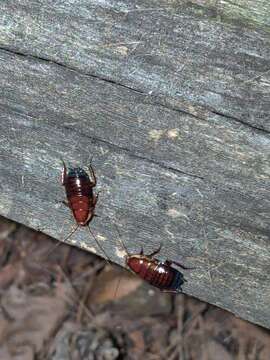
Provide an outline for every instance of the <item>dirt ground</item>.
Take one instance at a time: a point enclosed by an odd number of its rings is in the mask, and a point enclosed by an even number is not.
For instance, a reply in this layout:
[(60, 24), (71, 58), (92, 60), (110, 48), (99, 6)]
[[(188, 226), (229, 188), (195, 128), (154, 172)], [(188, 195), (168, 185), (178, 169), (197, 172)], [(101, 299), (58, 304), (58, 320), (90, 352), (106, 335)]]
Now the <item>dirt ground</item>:
[(63, 244), (56, 247), (57, 241), (16, 223), (0, 218), (0, 360), (91, 360), (138, 359), (155, 360), (159, 359), (174, 360), (270, 360), (270, 332), (264, 329), (237, 318), (223, 310), (184, 295), (175, 296), (161, 293), (119, 267), (113, 267), (97, 256)]

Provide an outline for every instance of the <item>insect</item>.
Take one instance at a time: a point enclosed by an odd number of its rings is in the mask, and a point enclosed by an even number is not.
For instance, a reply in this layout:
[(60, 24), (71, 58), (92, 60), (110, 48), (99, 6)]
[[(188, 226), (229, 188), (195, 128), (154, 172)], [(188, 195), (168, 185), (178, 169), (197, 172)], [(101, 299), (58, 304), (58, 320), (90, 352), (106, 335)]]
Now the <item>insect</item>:
[(70, 233), (65, 239), (66, 240), (72, 236), (77, 230), (81, 226), (87, 226), (90, 233), (93, 237), (95, 241), (98, 246), (108, 259), (107, 254), (97, 240), (90, 228), (89, 224), (95, 215), (96, 216), (95, 212), (95, 207), (97, 203), (98, 199), (98, 193), (94, 195), (93, 189), (96, 185), (97, 181), (94, 170), (91, 163), (88, 168), (89, 174), (81, 168), (72, 168), (68, 169), (64, 161), (62, 159), (63, 167), (61, 177), (61, 184), (65, 187), (67, 200), (62, 202), (70, 208), (73, 214), (76, 224), (74, 228)]
[(146, 256), (143, 252), (143, 248), (139, 254), (132, 254), (128, 253), (127, 249), (123, 242), (121, 241), (126, 253), (126, 265), (136, 274), (151, 285), (159, 289), (163, 292), (174, 293), (178, 293), (182, 292), (182, 286), (186, 281), (183, 274), (178, 270), (171, 265), (173, 264), (183, 269), (187, 270), (192, 268), (186, 267), (179, 263), (174, 261), (168, 260), (163, 262), (153, 257), (160, 252), (162, 245), (160, 245), (158, 249)]

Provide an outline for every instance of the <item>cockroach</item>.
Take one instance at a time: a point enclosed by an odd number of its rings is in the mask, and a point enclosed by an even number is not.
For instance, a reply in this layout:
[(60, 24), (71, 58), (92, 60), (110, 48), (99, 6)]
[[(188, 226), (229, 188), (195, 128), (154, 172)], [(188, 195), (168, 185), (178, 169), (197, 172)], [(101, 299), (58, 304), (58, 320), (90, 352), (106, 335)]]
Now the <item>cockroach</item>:
[(74, 218), (76, 222), (76, 226), (65, 239), (64, 242), (73, 235), (81, 225), (82, 227), (86, 226), (93, 237), (96, 243), (100, 249), (104, 254), (108, 260), (109, 259), (105, 251), (99, 243), (90, 228), (89, 224), (92, 220), (94, 216), (98, 216), (95, 213), (95, 207), (97, 203), (98, 199), (98, 193), (94, 195), (93, 189), (96, 185), (97, 181), (95, 173), (91, 163), (88, 168), (88, 173), (80, 167), (76, 168), (70, 168), (68, 169), (64, 161), (62, 159), (63, 167), (61, 177), (61, 182), (64, 187), (66, 192), (67, 201), (62, 202), (71, 209)]
[(130, 254), (122, 240), (121, 241), (123, 247), (124, 247), (126, 254), (126, 264), (132, 272), (136, 274), (151, 285), (159, 289), (163, 292), (172, 293), (182, 293), (182, 286), (186, 281), (183, 274), (171, 265), (173, 264), (185, 270), (190, 270), (193, 268), (188, 268), (177, 262), (171, 260), (167, 260), (163, 262), (153, 257), (161, 251), (162, 245), (159, 246), (159, 248), (148, 255), (144, 254), (143, 248), (139, 254)]
[(174, 293), (178, 293), (182, 292), (182, 286), (186, 281), (183, 274), (178, 270), (171, 265), (173, 264), (183, 269), (189, 269), (177, 262), (171, 260), (167, 260), (164, 262), (152, 257), (160, 251), (160, 247), (159, 249), (148, 255), (144, 255), (143, 251), (139, 254), (131, 254), (127, 256), (126, 261), (126, 265), (135, 273), (141, 278), (147, 282), (151, 285), (159, 289), (164, 292)]

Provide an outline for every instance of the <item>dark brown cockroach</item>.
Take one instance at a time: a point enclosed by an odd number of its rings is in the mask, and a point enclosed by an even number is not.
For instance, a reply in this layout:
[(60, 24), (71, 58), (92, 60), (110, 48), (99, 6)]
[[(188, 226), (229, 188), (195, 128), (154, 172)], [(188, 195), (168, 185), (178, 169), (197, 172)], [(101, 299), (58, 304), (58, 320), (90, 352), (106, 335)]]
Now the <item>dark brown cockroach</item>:
[(109, 259), (105, 251), (99, 243), (90, 228), (89, 224), (95, 215), (95, 207), (97, 203), (98, 198), (98, 194), (94, 194), (93, 189), (96, 185), (97, 181), (93, 167), (90, 164), (88, 168), (89, 174), (81, 168), (72, 168), (68, 169), (64, 161), (62, 159), (63, 165), (61, 179), (61, 183), (65, 188), (66, 192), (67, 202), (63, 201), (64, 204), (70, 208), (73, 214), (74, 218), (76, 222), (76, 226), (64, 240), (65, 241), (73, 235), (80, 226), (87, 226), (90, 233), (93, 237), (96, 243), (100, 249), (105, 255), (107, 259)]
[(164, 262), (152, 257), (160, 252), (162, 246), (160, 245), (158, 249), (148, 255), (143, 254), (143, 248), (139, 254), (130, 254), (122, 240), (121, 241), (122, 245), (125, 250), (126, 254), (126, 264), (130, 269), (130, 270), (136, 274), (151, 285), (159, 289), (163, 292), (176, 293), (182, 293), (182, 286), (186, 281), (183, 274), (178, 270), (171, 265), (173, 264), (181, 268), (186, 270), (190, 270), (191, 268), (186, 267), (179, 263), (174, 261), (168, 260)]

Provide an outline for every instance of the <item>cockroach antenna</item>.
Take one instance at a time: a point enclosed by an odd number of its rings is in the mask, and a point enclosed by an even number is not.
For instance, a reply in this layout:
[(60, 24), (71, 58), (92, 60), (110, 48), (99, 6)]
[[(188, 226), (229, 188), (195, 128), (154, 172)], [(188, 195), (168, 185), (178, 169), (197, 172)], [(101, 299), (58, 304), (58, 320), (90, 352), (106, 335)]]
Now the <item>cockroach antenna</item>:
[(100, 250), (102, 251), (105, 256), (105, 260), (109, 263), (111, 262), (111, 260), (104, 249), (100, 244), (97, 239), (90, 227), (88, 224), (87, 228), (88, 228), (90, 234), (91, 234)]
[(114, 223), (113, 223), (118, 234), (120, 243), (122, 247), (126, 253), (127, 256), (131, 256), (130, 255), (126, 246), (123, 240), (122, 241), (122, 237), (119, 230), (118, 226)]

